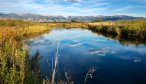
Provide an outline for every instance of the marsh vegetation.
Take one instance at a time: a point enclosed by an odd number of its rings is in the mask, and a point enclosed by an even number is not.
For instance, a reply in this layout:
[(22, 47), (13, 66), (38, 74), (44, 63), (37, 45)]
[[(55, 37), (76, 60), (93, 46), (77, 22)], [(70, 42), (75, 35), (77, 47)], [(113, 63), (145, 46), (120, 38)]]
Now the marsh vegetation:
[(27, 50), (26, 46), (24, 46), (23, 42), (24, 38), (28, 37), (29, 39), (28, 34), (30, 35), (35, 34), (41, 32), (48, 31), (48, 27), (46, 27), (42, 25), (34, 25), (34, 23), (32, 22), (27, 22), (19, 20), (0, 20), (0, 68), (1, 66), (0, 73), (0, 83), (5, 84), (22, 84), (24, 83), (25, 75), (26, 72), (25, 71), (27, 65), (26, 64), (27, 54)]
[(97, 32), (101, 33), (105, 35), (105, 34), (113, 36), (115, 36), (126, 39), (133, 39), (131, 38), (136, 39), (146, 39), (146, 20), (121, 20), (119, 21), (110, 21), (106, 22), (90, 23), (88, 24), (88, 28), (96, 32)]

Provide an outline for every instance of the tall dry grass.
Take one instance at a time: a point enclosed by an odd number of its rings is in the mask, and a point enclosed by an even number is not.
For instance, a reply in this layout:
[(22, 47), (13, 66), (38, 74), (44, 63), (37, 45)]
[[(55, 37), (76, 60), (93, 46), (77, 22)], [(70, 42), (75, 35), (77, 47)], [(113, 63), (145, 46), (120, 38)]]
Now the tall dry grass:
[(27, 50), (23, 45), (23, 38), (27, 35), (31, 33), (32, 34), (39, 33), (37, 32), (42, 32), (48, 30), (48, 27), (46, 26), (42, 28), (41, 28), (42, 26), (37, 27), (33, 24), (29, 22), (13, 20), (0, 20), (0, 84), (22, 84), (24, 83), (25, 73), (26, 73), (25, 70), (26, 66)]

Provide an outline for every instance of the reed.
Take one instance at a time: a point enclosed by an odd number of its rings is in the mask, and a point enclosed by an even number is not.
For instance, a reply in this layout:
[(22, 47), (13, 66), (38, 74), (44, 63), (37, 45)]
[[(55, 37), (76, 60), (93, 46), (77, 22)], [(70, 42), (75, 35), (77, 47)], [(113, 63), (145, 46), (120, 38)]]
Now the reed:
[[(54, 84), (55, 83), (54, 79), (55, 80), (56, 71), (59, 60), (58, 61), (59, 57), (58, 51), (59, 47), (59, 43), (58, 41), (57, 49), (55, 57), (54, 63), (52, 63), (52, 68), (53, 70), (52, 75), (51, 84)], [(54, 66), (54, 67), (53, 68), (53, 66)]]

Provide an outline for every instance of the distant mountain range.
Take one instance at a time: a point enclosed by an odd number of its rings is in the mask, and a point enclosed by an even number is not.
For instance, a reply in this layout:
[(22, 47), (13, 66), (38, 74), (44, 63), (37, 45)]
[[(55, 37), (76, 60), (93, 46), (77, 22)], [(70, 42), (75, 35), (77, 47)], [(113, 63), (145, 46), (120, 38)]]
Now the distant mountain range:
[(87, 21), (102, 20), (125, 20), (140, 19), (146, 19), (143, 17), (137, 17), (122, 15), (108, 16), (66, 16), (68, 17), (60, 16), (45, 16), (37, 14), (18, 14), (10, 13), (8, 14), (0, 13), (0, 19), (14, 19), (23, 20), (30, 21), (45, 22), (51, 22), (58, 21), (56, 22), (70, 21), (74, 20), (75, 21), (81, 21), (85, 22)]

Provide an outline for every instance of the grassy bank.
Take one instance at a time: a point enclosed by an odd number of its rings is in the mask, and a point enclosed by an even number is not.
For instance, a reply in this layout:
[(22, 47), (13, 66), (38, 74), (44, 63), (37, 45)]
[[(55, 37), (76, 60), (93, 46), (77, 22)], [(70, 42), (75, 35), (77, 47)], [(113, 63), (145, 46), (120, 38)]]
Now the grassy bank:
[(23, 46), (23, 42), (24, 38), (28, 38), (39, 33), (46, 31), (50, 30), (49, 29), (47, 26), (47, 25), (35, 23), (33, 22), (27, 22), (19, 20), (0, 20), (0, 83), (3, 84), (23, 84), (24, 82), (26, 72), (27, 74), (26, 69), (28, 68), (26, 64), (27, 54), (27, 49)]
[(93, 31), (102, 33), (103, 34), (114, 36), (116, 36), (127, 39), (133, 39), (131, 38), (136, 39), (134, 38), (139, 39), (146, 39), (146, 20), (122, 20), (120, 21), (114, 21), (104, 22), (90, 23), (88, 24), (88, 28)]

